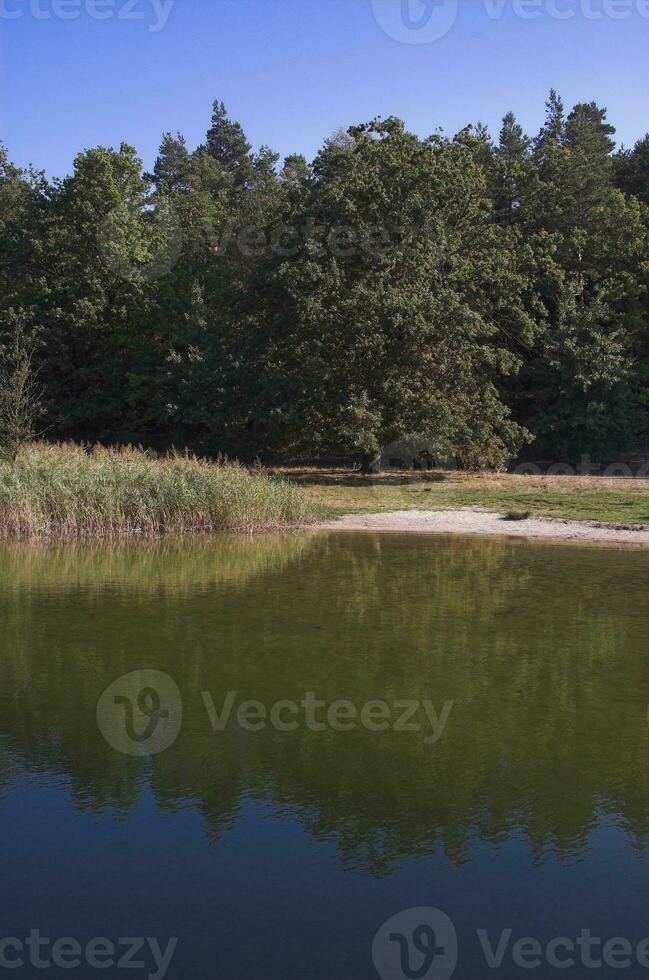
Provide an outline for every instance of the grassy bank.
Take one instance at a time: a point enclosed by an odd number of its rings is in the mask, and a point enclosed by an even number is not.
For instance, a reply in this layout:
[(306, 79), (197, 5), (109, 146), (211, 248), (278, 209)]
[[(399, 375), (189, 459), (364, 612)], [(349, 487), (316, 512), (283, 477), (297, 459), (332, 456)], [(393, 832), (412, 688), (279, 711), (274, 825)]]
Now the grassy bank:
[(330, 516), (410, 510), (449, 510), (470, 507), (501, 513), (516, 511), (538, 516), (642, 525), (649, 525), (649, 480), (608, 479), (588, 476), (529, 477), (508, 474), (445, 472), (403, 474), (387, 473), (376, 476), (365, 476), (349, 471), (335, 470), (294, 469), (279, 471), (307, 491), (315, 504), (325, 507)]
[(261, 472), (250, 474), (245, 468), (233, 463), (218, 464), (174, 454), (163, 458), (132, 448), (117, 450), (97, 448), (87, 452), (79, 446), (38, 444), (24, 449), (15, 463), (0, 463), (0, 537), (29, 539), (145, 535), (171, 533), (229, 531), (244, 532), (283, 529), (310, 522), (319, 514), (318, 502), (282, 477)]
[(177, 454), (161, 458), (133, 448), (114, 450), (99, 448), (87, 451), (78, 446), (37, 444), (24, 449), (15, 464), (0, 463), (0, 539), (157, 536), (167, 533), (235, 531), (240, 532), (281, 530), (308, 524), (321, 517), (406, 510), (447, 510), (468, 507), (503, 513), (515, 512), (533, 515), (649, 526), (649, 481), (580, 477), (535, 477), (485, 473), (388, 473), (370, 477), (343, 470), (294, 469), (252, 473), (235, 463), (212, 463)]

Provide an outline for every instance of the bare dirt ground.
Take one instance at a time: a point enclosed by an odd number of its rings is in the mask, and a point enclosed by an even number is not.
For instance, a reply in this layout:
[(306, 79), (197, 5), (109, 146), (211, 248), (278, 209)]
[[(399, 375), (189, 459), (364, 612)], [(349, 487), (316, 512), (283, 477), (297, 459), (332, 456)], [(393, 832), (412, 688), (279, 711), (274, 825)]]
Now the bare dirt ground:
[(649, 547), (649, 527), (644, 527), (588, 521), (537, 517), (532, 516), (522, 520), (509, 520), (502, 514), (465, 509), (440, 511), (399, 511), (384, 513), (348, 515), (321, 525), (323, 529), (343, 531), (371, 530), (428, 533), (459, 533), (463, 534), (512, 536), (527, 538), (584, 542), (604, 542)]

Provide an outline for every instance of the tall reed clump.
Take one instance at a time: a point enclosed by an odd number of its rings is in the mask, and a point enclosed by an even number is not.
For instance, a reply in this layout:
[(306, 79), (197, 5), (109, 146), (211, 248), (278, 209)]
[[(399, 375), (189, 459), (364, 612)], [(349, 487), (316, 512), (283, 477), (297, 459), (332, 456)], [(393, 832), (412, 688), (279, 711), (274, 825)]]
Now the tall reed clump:
[(107, 449), (99, 446), (89, 450), (73, 444), (55, 445), (37, 444), (23, 448), (15, 462), (0, 462), (0, 538), (64, 538), (98, 536), (158, 535), (168, 533), (233, 531), (238, 532), (281, 530), (312, 522), (317, 516), (317, 507), (302, 490), (286, 481), (260, 471), (251, 473), (236, 462), (211, 462), (177, 453), (162, 457), (133, 448)]

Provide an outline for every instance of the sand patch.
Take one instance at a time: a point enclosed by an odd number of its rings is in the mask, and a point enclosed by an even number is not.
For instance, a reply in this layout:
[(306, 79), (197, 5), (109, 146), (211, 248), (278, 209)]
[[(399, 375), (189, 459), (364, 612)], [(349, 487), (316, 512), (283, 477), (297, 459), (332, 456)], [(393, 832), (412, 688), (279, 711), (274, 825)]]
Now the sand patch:
[(620, 524), (608, 524), (592, 521), (576, 521), (548, 518), (532, 517), (521, 520), (508, 520), (501, 514), (465, 509), (445, 511), (399, 511), (379, 514), (351, 515), (320, 525), (323, 529), (343, 531), (373, 530), (428, 533), (451, 533), (511, 536), (529, 538), (582, 541), (596, 541), (644, 546), (649, 546), (649, 527)]

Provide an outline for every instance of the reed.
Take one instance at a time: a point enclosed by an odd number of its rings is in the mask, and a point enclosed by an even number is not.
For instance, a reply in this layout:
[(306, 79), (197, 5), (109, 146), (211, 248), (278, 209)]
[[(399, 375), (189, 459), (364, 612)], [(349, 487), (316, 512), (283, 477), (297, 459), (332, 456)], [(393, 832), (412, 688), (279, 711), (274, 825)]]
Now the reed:
[(142, 449), (95, 447), (91, 449), (72, 444), (38, 443), (24, 448), (14, 463), (0, 462), (0, 537), (22, 539), (98, 537), (155, 536), (170, 533), (211, 532), (247, 532), (282, 530), (313, 522), (319, 515), (319, 506), (304, 491), (282, 478), (260, 470), (252, 472), (235, 462), (212, 462), (192, 456), (173, 453), (162, 457)]

